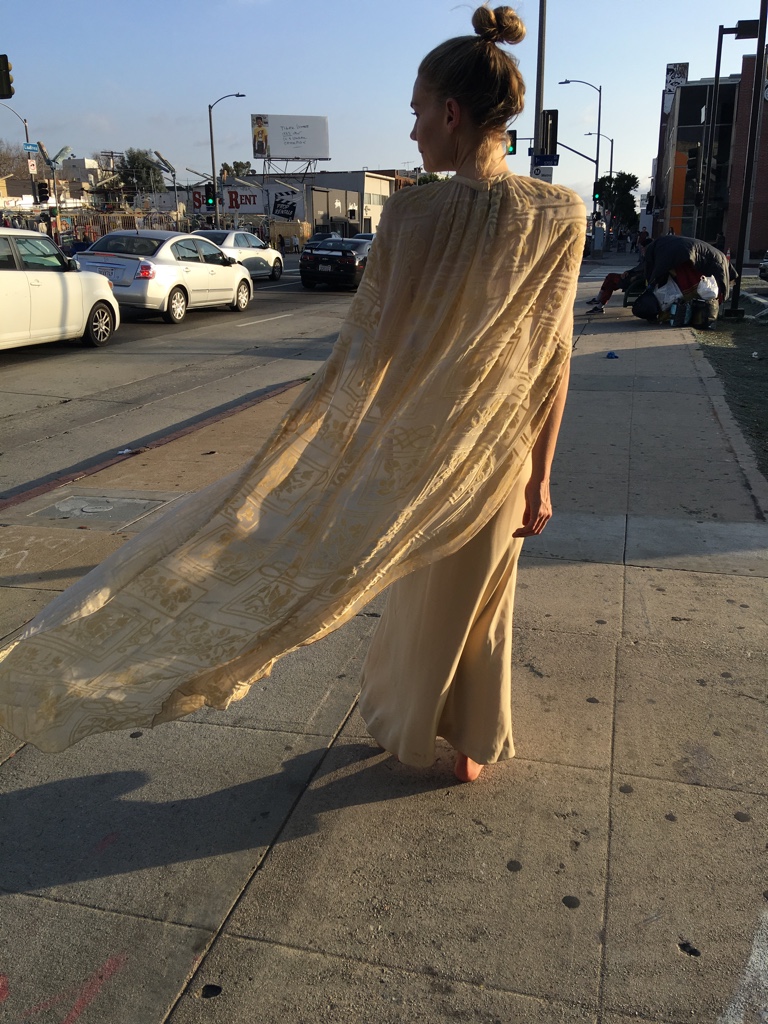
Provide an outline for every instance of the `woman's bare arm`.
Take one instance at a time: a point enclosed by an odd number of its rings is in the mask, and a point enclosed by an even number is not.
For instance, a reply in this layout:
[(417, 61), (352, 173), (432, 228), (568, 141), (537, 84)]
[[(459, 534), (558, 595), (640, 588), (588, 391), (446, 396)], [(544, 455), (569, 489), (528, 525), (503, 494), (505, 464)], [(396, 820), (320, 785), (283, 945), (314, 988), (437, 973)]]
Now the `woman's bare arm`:
[(532, 450), (532, 473), (525, 490), (526, 504), (522, 527), (514, 532), (513, 537), (523, 537), (540, 534), (552, 516), (552, 508), (550, 494), (550, 474), (567, 395), (570, 372), (570, 362), (565, 367), (555, 399)]

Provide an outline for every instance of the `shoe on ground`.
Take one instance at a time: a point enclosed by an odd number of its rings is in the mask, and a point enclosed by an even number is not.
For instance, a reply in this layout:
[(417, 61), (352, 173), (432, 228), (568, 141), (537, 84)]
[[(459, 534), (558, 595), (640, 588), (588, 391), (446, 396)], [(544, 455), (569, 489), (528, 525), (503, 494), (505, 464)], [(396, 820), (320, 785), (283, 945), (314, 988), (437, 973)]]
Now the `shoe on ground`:
[(590, 309), (587, 311), (587, 315), (602, 314), (604, 313), (604, 307), (599, 304)]
[(600, 300), (599, 295), (591, 299), (587, 300), (586, 299), (586, 304), (589, 305), (595, 305), (600, 303)]

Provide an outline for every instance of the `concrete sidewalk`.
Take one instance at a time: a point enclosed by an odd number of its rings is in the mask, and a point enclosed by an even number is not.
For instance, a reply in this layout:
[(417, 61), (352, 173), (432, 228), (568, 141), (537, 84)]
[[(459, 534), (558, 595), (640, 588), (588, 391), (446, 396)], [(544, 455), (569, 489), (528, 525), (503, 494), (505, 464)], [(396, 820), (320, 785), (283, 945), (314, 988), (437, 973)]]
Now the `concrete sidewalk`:
[[(768, 1020), (768, 628), (768, 492), (691, 332), (641, 324), (617, 300), (598, 321), (579, 313), (608, 265), (586, 266), (579, 297), (571, 391), (554, 473), (555, 518), (542, 536), (526, 543), (517, 588), (515, 708), (518, 758), (487, 769), (476, 786), (455, 784), (448, 747), (428, 772), (405, 768), (374, 746), (354, 708), (358, 675), (380, 603), (329, 638), (282, 660), (274, 675), (226, 713), (206, 712), (158, 729), (93, 737), (61, 755), (43, 755), (0, 733), (0, 1019), (91, 1024), (206, 1024), (446, 1022), (741, 1024)], [(296, 394), (289, 392), (0, 513), (0, 632), (5, 636), (162, 509), (245, 461)]]

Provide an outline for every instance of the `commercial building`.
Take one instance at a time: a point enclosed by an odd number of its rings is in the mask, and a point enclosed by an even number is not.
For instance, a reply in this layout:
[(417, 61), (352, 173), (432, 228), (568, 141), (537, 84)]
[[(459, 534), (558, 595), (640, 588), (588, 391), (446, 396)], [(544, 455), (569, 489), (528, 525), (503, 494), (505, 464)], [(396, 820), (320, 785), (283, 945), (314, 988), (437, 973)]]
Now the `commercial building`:
[[(755, 60), (755, 55), (743, 56), (741, 73), (721, 78), (713, 131), (712, 161), (708, 169), (705, 165), (708, 119), (711, 115), (714, 90), (714, 78), (687, 81), (688, 64), (668, 65), (666, 86), (662, 100), (658, 154), (652, 191), (648, 200), (648, 211), (653, 213), (653, 233), (654, 237), (671, 232), (712, 242), (724, 235), (724, 247), (735, 250), (738, 238)], [(768, 102), (762, 97), (755, 170), (755, 185), (745, 253), (754, 258), (760, 257), (768, 248)], [(705, 178), (708, 173), (710, 186), (706, 223), (702, 223), (701, 208)]]

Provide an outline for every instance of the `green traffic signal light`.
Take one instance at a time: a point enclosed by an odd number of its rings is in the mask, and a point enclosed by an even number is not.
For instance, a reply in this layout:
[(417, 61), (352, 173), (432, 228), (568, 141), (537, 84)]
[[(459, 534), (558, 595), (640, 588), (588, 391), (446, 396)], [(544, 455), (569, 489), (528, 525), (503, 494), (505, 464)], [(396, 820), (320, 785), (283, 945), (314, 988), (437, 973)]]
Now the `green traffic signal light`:
[(594, 202), (599, 202), (601, 198), (601, 189), (599, 183), (595, 181), (593, 188), (593, 198), (592, 196)]
[(517, 130), (507, 130), (507, 136), (506, 155), (516, 155), (517, 147)]
[(213, 185), (210, 183), (205, 183), (205, 207), (213, 207), (215, 204), (215, 199)]

